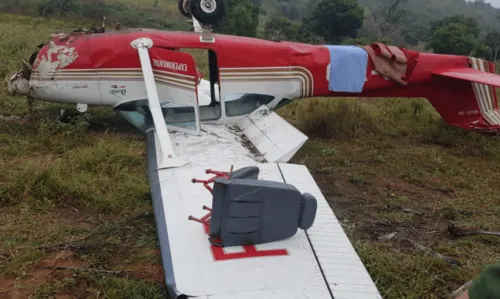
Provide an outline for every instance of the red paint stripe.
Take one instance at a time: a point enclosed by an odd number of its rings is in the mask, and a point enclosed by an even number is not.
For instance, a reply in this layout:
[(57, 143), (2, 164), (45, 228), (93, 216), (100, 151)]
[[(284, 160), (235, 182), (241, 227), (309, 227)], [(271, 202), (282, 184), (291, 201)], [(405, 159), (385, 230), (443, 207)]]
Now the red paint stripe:
[[(210, 248), (213, 257), (215, 261), (225, 261), (239, 259), (256, 258), (267, 257), (288, 256), (289, 254), (288, 250), (284, 249), (266, 250), (258, 250), (254, 245), (249, 245), (243, 246), (243, 252), (233, 253), (226, 253), (223, 248), (211, 245)], [(210, 232), (210, 227), (207, 221), (203, 226), (204, 231), (207, 236)], [(208, 220), (209, 216), (208, 215), (200, 219), (203, 221)]]
[(265, 257), (288, 256), (289, 255), (288, 251), (283, 249), (271, 250), (259, 250), (254, 246), (243, 246), (244, 252), (232, 253), (226, 253), (223, 248), (219, 247), (212, 246), (211, 248), (215, 261), (224, 261), (238, 259), (254, 258)]

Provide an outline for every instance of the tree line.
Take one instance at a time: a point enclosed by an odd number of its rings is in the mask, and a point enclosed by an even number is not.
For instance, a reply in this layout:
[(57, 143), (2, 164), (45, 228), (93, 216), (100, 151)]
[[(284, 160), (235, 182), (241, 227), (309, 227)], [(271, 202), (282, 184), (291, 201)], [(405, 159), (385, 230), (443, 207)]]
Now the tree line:
[[(274, 1), (254, 0), (225, 0), (227, 7), (227, 17), (213, 29), (217, 32), (234, 35), (263, 38), (277, 41), (282, 40), (318, 44), (357, 44), (364, 45), (375, 42), (382, 42), (422, 51), (431, 51), (442, 54), (468, 55), (495, 61), (500, 59), (500, 9), (497, 18), (498, 25), (481, 22), (476, 18), (462, 14), (451, 15), (425, 24), (413, 18), (407, 4), (410, 0), (383, 0), (384, 5), (370, 9), (358, 3), (369, 0), (278, 0)], [(80, 19), (95, 22), (106, 16), (110, 23), (116, 21), (127, 27), (150, 27), (154, 28), (183, 30), (188, 28), (182, 18), (173, 18), (174, 13), (162, 11), (157, 8), (159, 2), (167, 0), (151, 0), (151, 9), (146, 11), (115, 2), (109, 3), (104, 0), (1, 0), (0, 11), (34, 15), (49, 18), (63, 18)], [(480, 0), (475, 0), (474, 5), (486, 5)], [(268, 11), (271, 4), (275, 5), (273, 11)]]
[[(261, 0), (226, 0), (228, 7), (228, 13), (226, 18), (220, 25), (215, 28), (216, 32), (253, 37), (258, 37), (277, 41), (281, 40), (319, 44), (367, 44), (375, 42), (382, 42), (423, 51), (430, 51), (441, 54), (469, 55), (494, 61), (500, 59), (500, 33), (498, 29), (481, 26), (476, 18), (460, 14), (453, 15), (408, 29), (403, 24), (408, 21), (409, 10), (404, 8), (404, 4), (409, 0), (393, 0), (387, 5), (374, 10), (365, 9), (357, 0), (311, 0), (309, 12), (302, 19), (294, 19), (282, 12), (278, 11), (267, 16), (264, 22), (259, 22)], [(498, 20), (500, 25), (500, 14)]]

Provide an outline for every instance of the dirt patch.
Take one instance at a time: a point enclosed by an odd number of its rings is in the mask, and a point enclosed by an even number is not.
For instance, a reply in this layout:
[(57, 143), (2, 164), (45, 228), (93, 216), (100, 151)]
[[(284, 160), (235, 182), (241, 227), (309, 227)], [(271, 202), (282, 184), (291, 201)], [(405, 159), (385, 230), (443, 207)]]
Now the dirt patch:
[[(420, 185), (410, 180), (398, 178), (399, 171), (395, 173), (395, 169), (382, 164), (376, 165), (377, 161), (370, 161), (367, 157), (366, 150), (353, 153), (337, 144), (335, 148), (340, 152), (345, 152), (345, 156), (333, 154), (329, 158), (334, 172), (325, 166), (322, 158), (310, 158), (307, 162), (309, 168), (335, 214), (341, 221), (345, 221), (346, 228), (353, 227), (352, 233), (353, 237), (373, 242), (378, 242), (386, 236), (395, 233), (395, 237), (390, 238), (390, 242), (395, 242), (399, 249), (404, 250), (414, 251), (413, 244), (405, 241), (409, 239), (429, 246), (437, 239), (443, 240), (449, 238), (447, 231), (448, 219), (443, 216), (443, 209), (449, 205), (457, 196), (456, 192), (440, 182), (440, 178), (429, 178), (430, 183), (435, 180), (435, 184)], [(325, 149), (316, 149), (320, 155), (325, 155)], [(346, 158), (350, 159), (349, 163), (345, 163)]]
[(126, 269), (126, 272), (136, 279), (138, 279), (150, 282), (160, 283), (160, 284), (164, 282), (164, 274), (163, 270), (162, 265), (146, 263), (139, 263), (134, 265), (131, 267)]
[[(22, 280), (16, 280), (0, 279), (0, 297), (7, 299), (15, 299), (28, 298), (33, 292), (35, 288), (48, 285), (55, 280), (70, 276), (69, 274), (61, 273), (55, 268), (60, 267), (86, 267), (86, 263), (74, 257), (74, 253), (70, 251), (62, 251), (60, 252), (51, 254), (32, 267), (31, 268), (29, 274), (29, 278)], [(69, 297), (56, 297), (59, 298), (71, 298)]]

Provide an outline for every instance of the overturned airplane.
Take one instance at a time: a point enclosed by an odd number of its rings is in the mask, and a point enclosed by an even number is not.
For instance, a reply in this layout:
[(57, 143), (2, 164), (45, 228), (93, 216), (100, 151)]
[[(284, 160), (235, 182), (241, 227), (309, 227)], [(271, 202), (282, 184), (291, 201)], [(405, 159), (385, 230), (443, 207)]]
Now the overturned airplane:
[[(22, 70), (12, 76), (8, 83), (10, 92), (41, 100), (76, 104), (79, 111), (86, 112), (89, 105), (109, 105), (147, 136), (149, 179), (162, 255), (166, 283), (172, 298), (381, 298), (376, 286), (347, 237), (341, 225), (305, 166), (287, 164), (308, 138), (272, 111), (300, 98), (353, 96), (372, 97), (420, 97), (428, 99), (447, 123), (464, 129), (490, 132), (500, 130), (500, 117), (495, 89), (500, 83), (492, 63), (469, 57), (421, 53), (382, 44), (366, 46), (322, 46), (213, 34), (208, 27), (223, 16), (224, 4), (219, 0), (183, 0), (178, 3), (182, 14), (193, 19), (194, 32), (176, 32), (148, 29), (135, 29), (93, 34), (78, 32), (54, 36), (36, 52)], [(204, 79), (189, 50), (200, 49), (207, 51), (209, 65), (208, 81)]]

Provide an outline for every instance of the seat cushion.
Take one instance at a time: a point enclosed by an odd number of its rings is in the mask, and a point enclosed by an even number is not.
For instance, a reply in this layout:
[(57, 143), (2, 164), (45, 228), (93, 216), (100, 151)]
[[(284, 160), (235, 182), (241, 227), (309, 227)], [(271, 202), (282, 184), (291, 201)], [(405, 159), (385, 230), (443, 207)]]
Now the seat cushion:
[(315, 220), (317, 209), (317, 201), (315, 197), (308, 193), (304, 193), (301, 205), (301, 209), (299, 221), (299, 227), (303, 230), (307, 230), (312, 227), (313, 224)]

